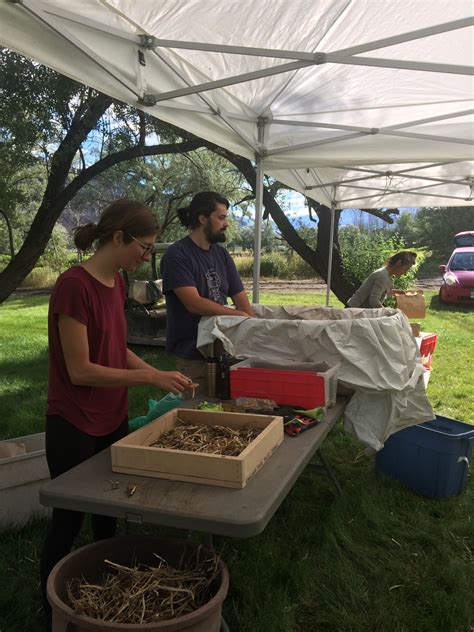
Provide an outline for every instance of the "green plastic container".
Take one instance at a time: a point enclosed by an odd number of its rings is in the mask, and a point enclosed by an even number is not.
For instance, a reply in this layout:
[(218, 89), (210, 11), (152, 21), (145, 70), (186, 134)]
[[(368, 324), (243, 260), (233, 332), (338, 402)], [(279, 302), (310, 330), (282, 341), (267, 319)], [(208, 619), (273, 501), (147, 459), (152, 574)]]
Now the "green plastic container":
[(183, 398), (181, 394), (169, 393), (158, 401), (151, 399), (149, 401), (149, 413), (145, 416), (137, 417), (129, 421), (129, 430), (134, 431), (138, 429), (171, 410), (182, 405), (183, 401)]

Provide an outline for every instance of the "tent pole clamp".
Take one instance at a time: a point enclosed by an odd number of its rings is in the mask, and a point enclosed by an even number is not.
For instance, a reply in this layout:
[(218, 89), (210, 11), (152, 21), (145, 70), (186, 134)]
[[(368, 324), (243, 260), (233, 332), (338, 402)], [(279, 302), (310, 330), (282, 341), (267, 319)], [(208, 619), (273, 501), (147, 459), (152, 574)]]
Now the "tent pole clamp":
[(149, 94), (144, 94), (143, 96), (138, 99), (138, 103), (141, 105), (150, 107), (156, 104), (156, 100), (155, 95)]
[(327, 54), (325, 53), (315, 53), (314, 56), (314, 63), (317, 65), (319, 65), (327, 63)]
[(141, 46), (147, 49), (152, 50), (156, 48), (157, 46), (157, 40), (158, 39), (153, 36), (142, 34), (139, 35), (140, 46)]

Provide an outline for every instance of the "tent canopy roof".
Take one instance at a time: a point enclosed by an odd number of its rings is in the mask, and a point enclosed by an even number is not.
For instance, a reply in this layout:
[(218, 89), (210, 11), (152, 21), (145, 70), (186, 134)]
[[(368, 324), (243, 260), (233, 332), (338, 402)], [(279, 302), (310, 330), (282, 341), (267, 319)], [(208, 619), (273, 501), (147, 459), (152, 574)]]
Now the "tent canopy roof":
[(426, 206), (471, 206), (474, 180), (473, 71), (474, 23), (471, 0), (400, 0), (396, 2), (337, 0), (236, 0), (227, 3), (220, 0), (48, 0), (21, 0), (16, 3), (0, 0), (1, 43), (66, 75), (250, 159), (261, 156), (266, 173), (325, 204), (339, 207)]

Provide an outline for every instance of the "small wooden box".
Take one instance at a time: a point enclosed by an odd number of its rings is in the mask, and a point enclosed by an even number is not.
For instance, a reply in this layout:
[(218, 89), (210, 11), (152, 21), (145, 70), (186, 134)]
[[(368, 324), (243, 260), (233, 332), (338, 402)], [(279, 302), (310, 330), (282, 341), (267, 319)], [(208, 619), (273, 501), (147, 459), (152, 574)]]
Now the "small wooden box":
[[(243, 488), (251, 477), (282, 442), (284, 435), (282, 417), (266, 415), (192, 410), (188, 409), (174, 409), (150, 423), (111, 445), (112, 470), (116, 472), (174, 480), (236, 488)], [(263, 429), (259, 435), (237, 457), (154, 447), (150, 447), (161, 435), (174, 427), (178, 416), (184, 421), (192, 424), (228, 426), (234, 428), (250, 426)]]

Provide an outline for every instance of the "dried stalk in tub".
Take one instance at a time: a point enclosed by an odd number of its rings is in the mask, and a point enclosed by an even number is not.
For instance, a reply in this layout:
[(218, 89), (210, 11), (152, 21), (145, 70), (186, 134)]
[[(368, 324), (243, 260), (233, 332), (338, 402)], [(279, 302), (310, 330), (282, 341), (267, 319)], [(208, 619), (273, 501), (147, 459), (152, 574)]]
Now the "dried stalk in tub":
[(75, 578), (67, 584), (67, 592), (71, 607), (78, 614), (82, 614), (101, 621), (115, 623), (139, 624), (154, 623), (179, 617), (194, 611), (206, 603), (213, 596), (212, 587), (218, 574), (218, 558), (214, 555), (208, 559), (200, 559), (200, 546), (193, 557), (187, 560), (186, 565), (180, 563), (176, 569), (155, 553), (158, 566), (147, 566), (138, 564), (128, 567), (105, 559), (110, 571), (95, 583), (89, 583), (83, 578)]

